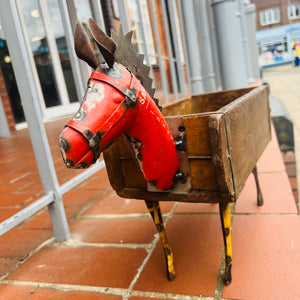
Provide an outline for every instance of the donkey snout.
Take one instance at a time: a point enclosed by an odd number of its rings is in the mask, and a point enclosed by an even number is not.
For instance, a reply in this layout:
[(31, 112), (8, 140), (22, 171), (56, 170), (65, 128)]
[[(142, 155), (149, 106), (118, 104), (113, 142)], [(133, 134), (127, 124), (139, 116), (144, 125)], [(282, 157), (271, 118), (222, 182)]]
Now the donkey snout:
[(71, 128), (67, 127), (62, 132), (59, 139), (59, 145), (64, 163), (65, 163), (66, 167), (71, 168), (87, 168), (93, 163), (94, 159), (94, 152), (89, 148), (88, 141), (84, 137), (84, 136), (75, 130)]

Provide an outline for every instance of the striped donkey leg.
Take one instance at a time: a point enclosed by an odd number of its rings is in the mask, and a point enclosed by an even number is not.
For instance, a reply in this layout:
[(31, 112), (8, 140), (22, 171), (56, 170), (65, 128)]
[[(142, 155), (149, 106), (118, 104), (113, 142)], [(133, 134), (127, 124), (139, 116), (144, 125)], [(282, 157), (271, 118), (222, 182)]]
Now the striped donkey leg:
[(175, 272), (173, 260), (173, 252), (168, 242), (166, 234), (160, 209), (159, 202), (153, 201), (145, 201), (148, 209), (155, 224), (161, 240), (165, 255), (167, 268), (167, 274), (168, 278), (171, 282), (175, 277)]

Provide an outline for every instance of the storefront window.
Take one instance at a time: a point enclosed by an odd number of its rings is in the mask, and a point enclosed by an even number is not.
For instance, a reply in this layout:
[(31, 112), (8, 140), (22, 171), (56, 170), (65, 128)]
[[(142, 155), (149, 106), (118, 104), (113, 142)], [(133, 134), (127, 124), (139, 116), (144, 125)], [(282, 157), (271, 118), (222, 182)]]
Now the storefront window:
[(55, 38), (62, 69), (70, 101), (70, 102), (74, 102), (78, 101), (78, 98), (76, 92), (75, 84), (72, 72), (70, 59), (63, 27), (61, 15), (59, 10), (59, 6), (57, 0), (47, 0), (47, 4), (52, 28)]
[(18, 2), (19, 3), (24, 22), (25, 22), (26, 29), (35, 63), (41, 86), (45, 102), (46, 108), (56, 106), (61, 104), (57, 90), (56, 84), (54, 78), (54, 73), (45, 32), (44, 25), (42, 21), (40, 12), (38, 4), (36, 0), (23, 0)]
[(11, 60), (8, 49), (4, 33), (1, 24), (0, 20), (0, 63), (2, 74), (4, 80), (7, 93), (9, 97), (10, 102), (14, 117), (16, 123), (20, 123), (25, 121), (25, 118), (22, 106), (21, 101), (16, 82), (11, 62)]
[(94, 18), (89, 0), (75, 0), (76, 7), (77, 11), (77, 14), (79, 18), (79, 21), (83, 23), (87, 24), (89, 18)]
[(281, 42), (259, 45), (259, 64), (262, 66), (271, 65), (290, 61), (290, 56), (288, 50), (288, 46), (287, 42), (283, 40)]

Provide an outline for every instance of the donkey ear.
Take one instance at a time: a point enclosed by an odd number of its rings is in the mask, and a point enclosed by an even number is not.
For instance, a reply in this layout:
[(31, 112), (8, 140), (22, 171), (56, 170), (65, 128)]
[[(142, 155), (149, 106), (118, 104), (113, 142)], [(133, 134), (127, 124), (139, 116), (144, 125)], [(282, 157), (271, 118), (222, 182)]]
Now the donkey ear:
[(98, 60), (91, 43), (86, 31), (82, 25), (82, 24), (78, 23), (76, 24), (75, 33), (75, 51), (78, 57), (86, 62), (94, 69), (96, 69), (98, 64)]
[(116, 45), (114, 41), (103, 32), (97, 25), (94, 20), (90, 18), (88, 21), (91, 33), (93, 37), (96, 42), (98, 47), (106, 62), (110, 68), (113, 66), (115, 59), (114, 54), (116, 49)]

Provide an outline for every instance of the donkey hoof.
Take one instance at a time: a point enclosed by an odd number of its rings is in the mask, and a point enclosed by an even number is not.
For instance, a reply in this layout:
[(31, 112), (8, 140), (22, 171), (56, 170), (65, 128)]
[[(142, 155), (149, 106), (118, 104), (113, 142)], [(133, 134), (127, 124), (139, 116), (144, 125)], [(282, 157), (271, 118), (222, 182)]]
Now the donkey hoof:
[(171, 273), (167, 273), (167, 276), (169, 281), (172, 281), (176, 278), (175, 274)]
[(262, 194), (258, 194), (257, 199), (257, 206), (261, 206), (265, 203), (264, 202)]

